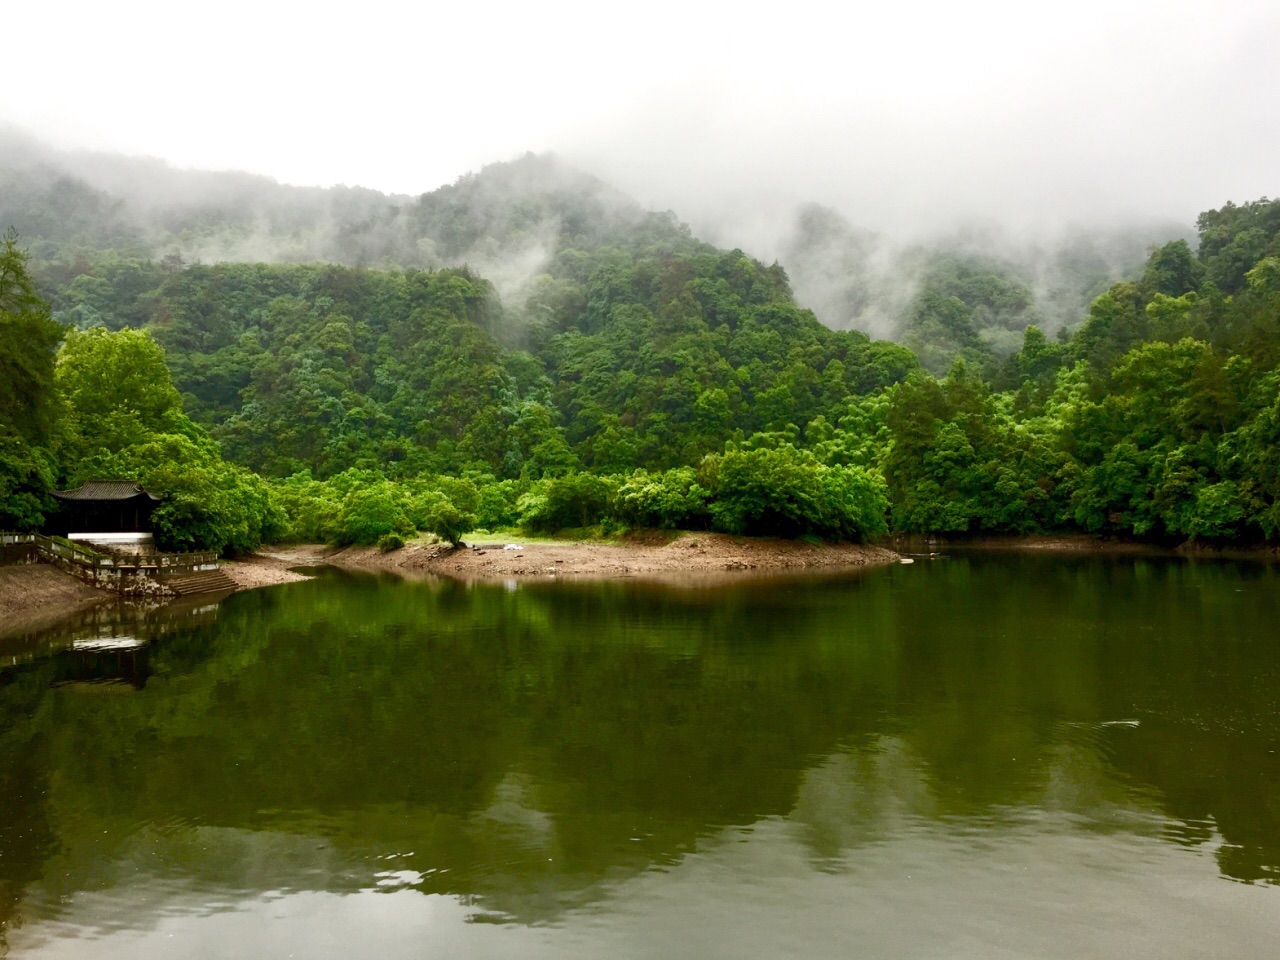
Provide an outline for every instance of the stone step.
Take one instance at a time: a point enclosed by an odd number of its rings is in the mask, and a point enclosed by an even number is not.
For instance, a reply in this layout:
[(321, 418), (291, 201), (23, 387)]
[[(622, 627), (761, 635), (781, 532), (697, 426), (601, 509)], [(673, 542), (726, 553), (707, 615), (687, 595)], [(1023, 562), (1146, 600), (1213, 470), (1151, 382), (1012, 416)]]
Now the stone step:
[(207, 571), (167, 578), (163, 581), (167, 587), (180, 596), (209, 593), (233, 591), (238, 589), (238, 584), (221, 571)]

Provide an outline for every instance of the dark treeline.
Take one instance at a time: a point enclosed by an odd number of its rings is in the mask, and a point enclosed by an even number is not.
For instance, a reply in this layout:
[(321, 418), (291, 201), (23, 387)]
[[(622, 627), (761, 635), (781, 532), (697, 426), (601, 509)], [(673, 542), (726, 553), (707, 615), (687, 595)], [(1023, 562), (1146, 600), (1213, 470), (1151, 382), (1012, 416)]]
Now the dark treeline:
[[(1154, 249), (1142, 273), (1103, 292), (1076, 326), (1052, 338), (1042, 334), (1030, 288), (969, 258), (934, 260), (913, 300), (910, 348), (826, 327), (794, 301), (784, 269), (699, 242), (670, 215), (642, 214), (602, 191), (527, 173), (534, 159), (494, 167), (417, 203), (418, 225), (438, 246), (509, 253), (545, 242), (545, 258), (505, 298), (479, 268), (358, 267), (309, 264), (194, 264), (141, 251), (47, 241), (30, 260), (9, 241), (0, 298), (5, 393), (0, 411), (0, 526), (38, 526), (49, 505), (47, 489), (106, 474), (134, 476), (167, 497), (159, 531), (166, 542), (240, 549), (279, 536), (396, 544), (421, 529), (455, 540), (468, 529), (656, 526), (857, 538), (892, 530), (959, 534), (1082, 531), (1139, 538), (1256, 541), (1280, 539), (1280, 372), (1280, 201), (1229, 205), (1200, 217), (1198, 249), (1180, 239)], [(995, 323), (1022, 343), (1011, 355), (979, 333)]]

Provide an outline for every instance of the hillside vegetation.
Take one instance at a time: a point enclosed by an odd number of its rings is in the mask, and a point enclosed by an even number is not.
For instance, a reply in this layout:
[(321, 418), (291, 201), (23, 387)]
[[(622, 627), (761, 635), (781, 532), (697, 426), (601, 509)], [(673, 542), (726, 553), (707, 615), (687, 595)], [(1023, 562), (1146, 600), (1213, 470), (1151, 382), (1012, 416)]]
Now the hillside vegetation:
[[(455, 540), (470, 527), (662, 526), (859, 539), (893, 530), (960, 534), (1080, 531), (1166, 540), (1273, 541), (1280, 537), (1280, 201), (1228, 205), (1200, 216), (1196, 243), (1177, 238), (1150, 250), (1146, 264), (1099, 294), (1077, 320), (1045, 335), (1046, 307), (1031, 286), (996, 259), (939, 250), (924, 257), (904, 306), (901, 345), (826, 326), (796, 302), (785, 268), (700, 242), (671, 215), (646, 213), (602, 184), (544, 157), (497, 165), (417, 200), (343, 191), (297, 192), (254, 178), (204, 181), (204, 194), (174, 173), (168, 200), (114, 192), (30, 158), (6, 168), (5, 216), (22, 232), (6, 241), (0, 278), (0, 526), (37, 526), (50, 506), (48, 489), (105, 474), (136, 477), (168, 499), (157, 515), (164, 543), (240, 550), (282, 536), (394, 545), (421, 529)], [(188, 255), (211, 244), (235, 252), (235, 239), (273, 242), (272, 262), (193, 262)], [(208, 196), (239, 181), (239, 202)], [(291, 237), (299, 261), (276, 255)]]

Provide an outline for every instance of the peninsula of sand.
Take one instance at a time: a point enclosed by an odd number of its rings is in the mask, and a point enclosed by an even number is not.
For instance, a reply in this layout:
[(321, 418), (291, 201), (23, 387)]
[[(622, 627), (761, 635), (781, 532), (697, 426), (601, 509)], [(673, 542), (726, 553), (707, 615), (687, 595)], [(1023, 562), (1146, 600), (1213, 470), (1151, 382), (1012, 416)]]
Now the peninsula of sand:
[(805, 541), (733, 537), (714, 533), (689, 533), (670, 538), (664, 537), (608, 543), (564, 541), (484, 540), (453, 548), (438, 544), (414, 543), (388, 553), (367, 547), (334, 548), (317, 545), (265, 548), (247, 561), (226, 564), (227, 574), (247, 587), (275, 581), (276, 573), (289, 580), (299, 576), (294, 568), (322, 563), (353, 570), (384, 571), (412, 577), (433, 575), (466, 580), (526, 580), (552, 577), (609, 579), (628, 578), (701, 581), (751, 572), (793, 572), (884, 564), (899, 561), (899, 554), (885, 547), (848, 543), (809, 543)]
[[(661, 535), (612, 543), (560, 541), (488, 540), (451, 548), (440, 544), (414, 543), (388, 553), (365, 547), (335, 548), (318, 544), (266, 547), (247, 557), (222, 562), (222, 570), (243, 590), (306, 579), (305, 568), (326, 564), (357, 571), (383, 571), (414, 578), (435, 576), (474, 581), (545, 580), (549, 578), (640, 578), (695, 585), (750, 573), (793, 572), (869, 566), (897, 562), (901, 557), (891, 549), (869, 545), (733, 537), (715, 533), (693, 533), (670, 537)], [(52, 567), (37, 564), (0, 568), (0, 636), (43, 628), (87, 607), (114, 599), (110, 592), (97, 590)]]

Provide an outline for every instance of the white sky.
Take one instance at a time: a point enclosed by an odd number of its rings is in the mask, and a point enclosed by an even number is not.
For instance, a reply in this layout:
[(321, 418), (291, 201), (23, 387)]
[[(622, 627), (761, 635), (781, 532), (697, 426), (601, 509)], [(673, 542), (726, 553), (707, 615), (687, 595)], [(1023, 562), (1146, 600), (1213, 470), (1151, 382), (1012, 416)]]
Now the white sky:
[(181, 166), (243, 169), (302, 184), (348, 183), (407, 193), (427, 191), (487, 162), (549, 148), (631, 193), (645, 205), (671, 209), (698, 224), (730, 223), (730, 233), (796, 200), (829, 202), (858, 223), (880, 228), (917, 228), (951, 218), (985, 216), (1015, 225), (1139, 216), (1190, 220), (1203, 208), (1280, 193), (1280, 4), (1272, 0), (1077, 0), (1069, 4), (972, 0), (967, 3), (707, 3), (658, 1), (626, 6), (595, 2), (347, 3), (224, 0), (216, 4), (42, 0), (10, 4), (0, 18), (5, 81), (0, 87), (0, 117), (61, 146), (155, 155)]

